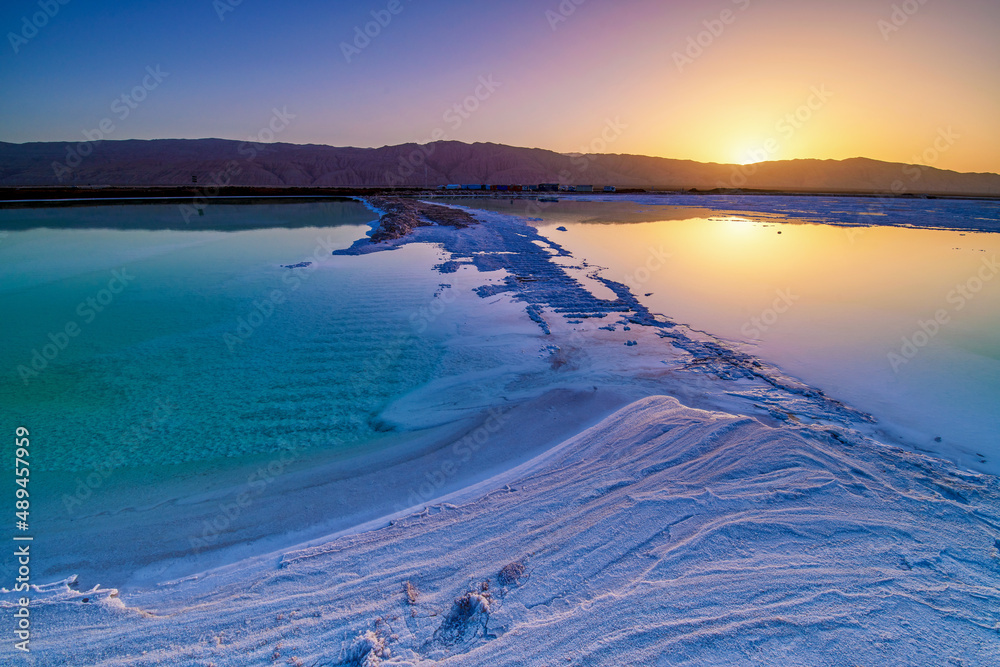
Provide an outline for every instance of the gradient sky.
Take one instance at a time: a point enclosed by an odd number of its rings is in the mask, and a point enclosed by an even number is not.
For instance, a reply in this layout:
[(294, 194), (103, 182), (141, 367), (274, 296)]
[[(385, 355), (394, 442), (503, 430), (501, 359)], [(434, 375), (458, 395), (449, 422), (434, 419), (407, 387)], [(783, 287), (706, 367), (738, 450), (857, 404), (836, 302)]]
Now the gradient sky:
[[(928, 163), (948, 170), (1000, 172), (1000, 1), (984, 0), (895, 0), (916, 12), (895, 15), (892, 1), (730, 0), (569, 0), (443, 1), (398, 0), (401, 10), (349, 63), (341, 48), (391, 0), (351, 2), (236, 0), (128, 1), (70, 0), (14, 52), (10, 33), (24, 35), (24, 19), (42, 11), (37, 0), (4, 0), (0, 16), (5, 38), (0, 50), (0, 140), (15, 142), (81, 139), (107, 117), (115, 126), (108, 138), (248, 138), (269, 125), (274, 107), (296, 116), (275, 138), (286, 142), (368, 146), (429, 141), (437, 130), (448, 138), (573, 151), (633, 153), (718, 162), (748, 162), (763, 159), (868, 157), (891, 161)], [(123, 120), (112, 102), (142, 83), (148, 65), (168, 74)], [(702, 34), (703, 52), (679, 67), (676, 57), (728, 9), (730, 24), (714, 23), (718, 35)], [(500, 84), (491, 94), (480, 85), (480, 77)]]

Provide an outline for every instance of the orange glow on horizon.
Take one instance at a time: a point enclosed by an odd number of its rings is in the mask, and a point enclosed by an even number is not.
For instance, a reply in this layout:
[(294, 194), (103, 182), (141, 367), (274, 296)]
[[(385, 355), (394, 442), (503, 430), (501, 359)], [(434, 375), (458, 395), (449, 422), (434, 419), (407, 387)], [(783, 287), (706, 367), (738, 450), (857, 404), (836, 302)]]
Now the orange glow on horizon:
[[(677, 18), (677, 7), (646, 8), (642, 23), (627, 23), (611, 10), (578, 12), (572, 40), (544, 52), (546, 71), (560, 72), (560, 76), (539, 75), (542, 91), (526, 98), (500, 98), (486, 121), (505, 126), (489, 140), (567, 152), (580, 151), (599, 136), (605, 119), (620, 119), (627, 129), (601, 152), (639, 154), (704, 162), (747, 164), (773, 160), (870, 158), (889, 162), (920, 163), (943, 132), (960, 137), (937, 155), (930, 166), (965, 172), (1000, 172), (1000, 87), (988, 85), (1000, 70), (1000, 42), (992, 38), (986, 9), (963, 2), (961, 8), (927, 2), (902, 28), (884, 37), (877, 24), (892, 8), (851, 1), (838, 5), (836, 11), (786, 2), (751, 2), (715, 37), (693, 59), (683, 55), (687, 44), (719, 10), (702, 5), (685, 8), (691, 18)], [(462, 140), (483, 140), (472, 129), (460, 132)], [(629, 40), (613, 38), (608, 34), (618, 28)], [(556, 123), (549, 116), (553, 108), (563, 110)], [(530, 70), (530, 62), (518, 62), (511, 67)], [(518, 79), (511, 87), (530, 87)], [(679, 52), (684, 59), (679, 66), (674, 59)]]

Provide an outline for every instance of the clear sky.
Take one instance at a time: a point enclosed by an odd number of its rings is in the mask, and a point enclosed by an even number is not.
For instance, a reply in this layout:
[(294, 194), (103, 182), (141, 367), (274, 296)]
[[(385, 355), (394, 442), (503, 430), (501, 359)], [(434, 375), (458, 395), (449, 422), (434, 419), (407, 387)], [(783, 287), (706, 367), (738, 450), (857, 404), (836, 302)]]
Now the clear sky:
[[(0, 54), (0, 140), (16, 142), (81, 139), (107, 118), (114, 128), (106, 138), (269, 138), (267, 126), (282, 127), (275, 140), (366, 147), (445, 138), (574, 151), (633, 153), (718, 162), (750, 162), (764, 159), (869, 157), (889, 161), (929, 163), (948, 170), (1000, 172), (1000, 3), (996, 0), (504, 0), (376, 0), (372, 1), (158, 0), (5, 0), (0, 9), (0, 25), (5, 35)], [(275, 108), (285, 119), (272, 121)]]

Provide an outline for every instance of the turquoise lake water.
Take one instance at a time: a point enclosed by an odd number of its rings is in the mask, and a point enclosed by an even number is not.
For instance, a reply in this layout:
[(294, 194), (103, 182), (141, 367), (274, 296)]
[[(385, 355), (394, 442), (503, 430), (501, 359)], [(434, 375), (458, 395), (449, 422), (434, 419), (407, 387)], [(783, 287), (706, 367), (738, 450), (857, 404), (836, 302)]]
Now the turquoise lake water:
[[(186, 226), (174, 204), (0, 210), (0, 309), (6, 320), (0, 356), (0, 400), (6, 420), (45, 435), (33, 464), (42, 471), (87, 471), (103, 466), (144, 467), (265, 454), (288, 446), (333, 449), (364, 445), (394, 428), (379, 420), (388, 405), (439, 378), (511, 363), (501, 344), (487, 357), (447, 353), (455, 332), (474, 339), (487, 333), (456, 322), (452, 331), (414, 326), (414, 316), (431, 306), (452, 277), (434, 271), (444, 251), (424, 242), (359, 257), (330, 255), (364, 237), (375, 215), (356, 201), (238, 205), (216, 203)], [(566, 202), (545, 209), (537, 226), (580, 259), (605, 268), (603, 276), (627, 284), (649, 309), (742, 345), (797, 377), (885, 421), (916, 447), (943, 453), (969, 466), (992, 472), (1000, 460), (1000, 278), (983, 267), (1000, 252), (1000, 235), (884, 227), (854, 229), (776, 220), (769, 214), (726, 215), (624, 203)], [(896, 367), (891, 360), (936, 312), (944, 310), (949, 320)], [(950, 292), (979, 275), (986, 277), (960, 308)], [(461, 202), (523, 216), (525, 205), (478, 200)], [(608, 288), (585, 282), (605, 299)], [(483, 299), (481, 312), (502, 308)], [(488, 279), (473, 277), (467, 292)]]
[[(441, 278), (429, 269), (438, 256), (431, 246), (414, 246), (365, 258), (331, 256), (331, 250), (348, 246), (367, 232), (374, 215), (358, 202), (208, 207), (199, 231), (184, 230), (174, 204), (0, 211), (0, 228), (11, 230), (0, 242), (0, 310), (6, 319), (0, 358), (0, 399), (7, 422), (28, 425), (37, 435), (34, 465), (41, 470), (88, 470), (112, 463), (118, 467), (161, 465), (266, 452), (285, 447), (340, 447), (369, 440), (386, 428), (375, 417), (389, 401), (433, 377), (440, 354), (440, 340), (411, 326), (411, 314), (433, 301)], [(309, 267), (283, 268), (308, 261)]]

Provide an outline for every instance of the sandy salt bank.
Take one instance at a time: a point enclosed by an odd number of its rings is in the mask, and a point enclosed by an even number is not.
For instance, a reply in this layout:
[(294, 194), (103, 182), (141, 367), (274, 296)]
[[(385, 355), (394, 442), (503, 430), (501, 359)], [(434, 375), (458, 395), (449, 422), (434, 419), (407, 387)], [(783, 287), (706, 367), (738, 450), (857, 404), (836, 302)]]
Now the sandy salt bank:
[[(504, 280), (479, 286), (478, 297), (511, 296), (530, 317), (548, 351), (554, 376), (530, 390), (537, 396), (559, 390), (580, 397), (593, 390), (618, 397), (593, 409), (592, 425), (487, 480), (364, 527), (197, 574), (116, 591), (71, 579), (32, 590), (37, 635), (28, 664), (177, 665), (297, 664), (302, 665), (455, 664), (704, 665), (995, 664), (1000, 652), (1000, 487), (994, 476), (965, 471), (941, 459), (881, 444), (871, 419), (745, 354), (646, 311), (624, 287), (583, 266), (572, 268), (555, 261), (569, 254), (518, 218), (474, 212), (480, 224), (418, 226), (377, 246), (364, 239), (348, 252), (366, 253), (418, 242), (440, 243), (451, 256), (438, 270), (506, 271)], [(585, 275), (614, 291), (615, 300), (597, 299), (577, 279)], [(421, 397), (396, 407), (398, 419), (433, 405)]]

